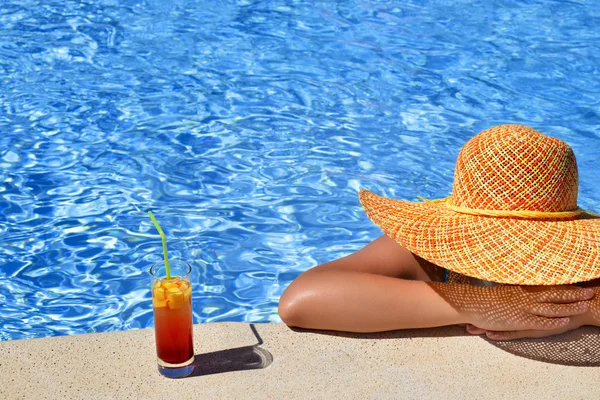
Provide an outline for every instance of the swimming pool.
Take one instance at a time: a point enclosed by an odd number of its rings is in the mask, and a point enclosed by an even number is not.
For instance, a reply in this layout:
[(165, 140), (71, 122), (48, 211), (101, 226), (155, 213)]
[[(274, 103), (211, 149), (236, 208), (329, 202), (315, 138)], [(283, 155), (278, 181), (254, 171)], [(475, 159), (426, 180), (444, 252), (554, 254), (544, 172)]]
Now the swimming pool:
[(380, 234), (362, 212), (356, 196), (360, 186), (396, 198), (441, 197), (449, 194), (456, 154), (465, 141), (478, 132), (499, 123), (524, 123), (568, 142), (576, 151), (580, 172), (580, 206), (600, 212), (598, 99), (600, 94), (600, 4), (593, 1), (406, 1), (262, 1), (106, 0), (102, 1), (6, 0), (0, 12), (0, 340), (152, 327), (149, 266), (161, 257), (160, 240), (143, 211), (152, 209), (167, 233), (172, 256), (189, 260), (197, 271), (194, 301), (195, 322), (236, 321), (261, 322), (279, 321), (276, 308), (280, 294), (294, 277), (312, 266), (358, 249)]

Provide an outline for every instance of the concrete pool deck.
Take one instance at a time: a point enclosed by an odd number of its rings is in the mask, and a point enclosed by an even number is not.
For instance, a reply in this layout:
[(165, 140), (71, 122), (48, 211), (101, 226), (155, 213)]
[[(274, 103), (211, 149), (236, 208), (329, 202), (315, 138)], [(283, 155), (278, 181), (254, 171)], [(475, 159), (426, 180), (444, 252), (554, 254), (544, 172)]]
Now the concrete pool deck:
[(600, 342), (598, 329), (586, 327), (570, 333), (549, 339), (494, 343), (480, 337), (468, 336), (460, 327), (393, 332), (368, 335), (294, 331), (282, 324), (219, 323), (194, 326), (194, 333), (197, 368), (193, 376), (179, 380), (171, 380), (161, 377), (156, 368), (153, 329), (0, 342), (0, 395), (10, 399), (333, 399), (442, 399), (485, 398), (536, 399), (544, 398), (575, 399), (600, 398)]

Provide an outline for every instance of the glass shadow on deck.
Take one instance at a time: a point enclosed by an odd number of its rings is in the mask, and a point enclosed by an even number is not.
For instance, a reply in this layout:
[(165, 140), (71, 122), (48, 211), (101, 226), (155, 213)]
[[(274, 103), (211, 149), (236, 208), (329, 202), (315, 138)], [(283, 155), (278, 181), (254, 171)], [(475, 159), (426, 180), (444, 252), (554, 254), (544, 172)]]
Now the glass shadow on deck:
[(257, 331), (253, 323), (249, 325), (258, 342), (257, 344), (202, 354), (196, 354), (194, 363), (195, 367), (194, 372), (187, 377), (201, 376), (237, 371), (260, 369), (268, 367), (273, 361), (273, 356), (269, 351), (259, 346), (264, 343)]

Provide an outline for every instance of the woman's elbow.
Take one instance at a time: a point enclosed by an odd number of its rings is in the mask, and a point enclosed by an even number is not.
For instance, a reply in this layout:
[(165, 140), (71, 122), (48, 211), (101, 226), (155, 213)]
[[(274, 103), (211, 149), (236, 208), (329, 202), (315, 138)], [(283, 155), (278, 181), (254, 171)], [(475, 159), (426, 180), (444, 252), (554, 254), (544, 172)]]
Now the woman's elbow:
[(298, 308), (295, 302), (290, 300), (286, 298), (285, 293), (281, 298), (279, 302), (278, 308), (278, 312), (281, 319), (286, 325), (291, 326), (298, 326), (299, 314), (297, 310)]
[(278, 309), (279, 316), (286, 325), (297, 327), (304, 327), (306, 317), (305, 308), (303, 305), (302, 296), (293, 288), (288, 288), (282, 295), (279, 302)]

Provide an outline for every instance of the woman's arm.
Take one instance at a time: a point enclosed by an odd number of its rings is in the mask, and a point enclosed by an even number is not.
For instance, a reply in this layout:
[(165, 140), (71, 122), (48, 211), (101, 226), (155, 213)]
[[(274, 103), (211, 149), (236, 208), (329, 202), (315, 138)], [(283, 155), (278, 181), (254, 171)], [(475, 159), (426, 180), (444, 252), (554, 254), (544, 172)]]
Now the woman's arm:
[[(406, 299), (413, 302), (423, 296), (418, 292), (431, 291), (422, 281), (441, 280), (444, 271), (417, 257), (384, 234), (361, 250), (346, 257), (320, 265), (305, 272), (290, 284), (280, 299), (279, 308), (280, 317), (287, 325), (316, 329), (327, 329), (360, 332), (368, 332), (401, 329), (408, 323), (400, 311), (406, 308)], [(440, 302), (447, 315), (443, 319), (449, 324), (459, 323), (455, 311)], [(427, 296), (438, 302), (442, 299)]]
[(385, 276), (360, 272), (335, 270), (329, 271), (325, 270), (304, 275), (296, 279), (283, 294), (279, 306), (279, 313), (283, 321), (288, 325), (306, 328), (358, 332), (374, 332), (401, 329), (439, 326), (466, 323), (460, 312), (452, 307), (424, 281), (412, 281)]
[(566, 287), (540, 289), (532, 293), (520, 287), (482, 287), (431, 282), (432, 274), (424, 260), (419, 259), (387, 237), (383, 236), (353, 255), (313, 268), (293, 281), (281, 297), (279, 311), (282, 320), (288, 325), (306, 328), (359, 332), (374, 332), (401, 329), (420, 328), (469, 323), (483, 328), (498, 330), (521, 329), (554, 329), (567, 323), (569, 318), (556, 318), (579, 314), (586, 311), (578, 301), (589, 299), (591, 294), (581, 289)]
[(366, 246), (362, 249), (350, 255), (315, 267), (302, 274), (302, 276), (310, 275), (316, 272), (329, 271), (339, 271), (360, 272), (391, 277), (411, 280), (432, 281), (441, 281), (444, 274), (442, 269), (427, 261), (415, 255), (403, 247), (387, 236), (383, 235)]

